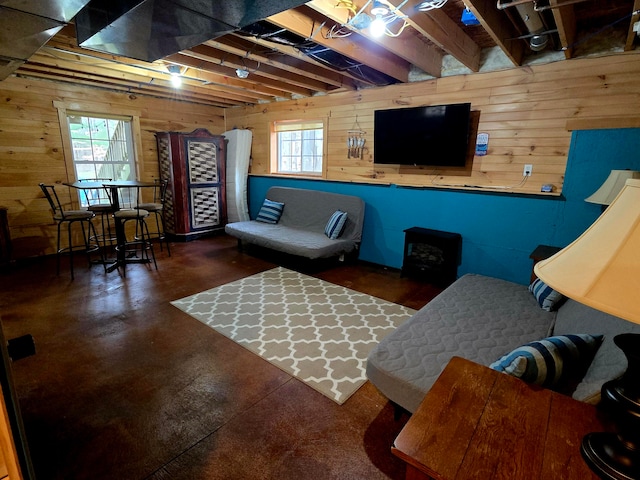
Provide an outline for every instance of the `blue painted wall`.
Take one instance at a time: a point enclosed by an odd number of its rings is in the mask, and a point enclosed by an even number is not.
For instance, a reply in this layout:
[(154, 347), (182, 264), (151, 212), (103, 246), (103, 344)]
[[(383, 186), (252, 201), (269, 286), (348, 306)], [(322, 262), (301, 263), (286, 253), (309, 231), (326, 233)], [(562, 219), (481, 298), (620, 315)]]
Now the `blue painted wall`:
[(562, 197), (551, 197), (406, 187), (255, 176), (249, 177), (249, 204), (251, 218), (255, 218), (269, 187), (274, 185), (313, 189), (359, 196), (366, 202), (365, 221), (360, 259), (370, 262), (395, 268), (401, 268), (404, 243), (404, 230), (415, 226), (460, 233), (463, 239), (461, 264), (457, 274), (480, 273), (524, 284), (528, 283), (532, 265), (529, 255), (538, 244), (565, 246), (583, 232), (600, 215), (601, 207), (583, 201), (603, 183), (612, 169), (627, 169), (640, 170), (640, 129), (617, 129), (574, 132), (569, 153), (563, 193)]

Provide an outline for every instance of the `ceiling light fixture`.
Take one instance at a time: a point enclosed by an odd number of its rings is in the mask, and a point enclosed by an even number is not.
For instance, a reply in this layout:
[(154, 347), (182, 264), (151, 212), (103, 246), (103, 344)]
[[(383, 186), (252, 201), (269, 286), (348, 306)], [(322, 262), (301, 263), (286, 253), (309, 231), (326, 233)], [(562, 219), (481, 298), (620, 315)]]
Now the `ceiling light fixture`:
[(371, 14), (377, 17), (378, 16), (383, 16), (389, 14), (389, 9), (387, 5), (378, 0), (374, 0), (371, 9)]
[(377, 37), (381, 37), (385, 32), (387, 23), (383, 17), (389, 14), (389, 9), (387, 5), (378, 0), (374, 0), (370, 12), (375, 18), (370, 24), (369, 28), (372, 36)]
[(181, 86), (182, 82), (181, 73), (182, 75), (182, 70), (180, 66), (176, 65), (169, 65), (168, 64), (167, 69), (171, 75), (171, 82), (174, 88), (178, 88)]
[(249, 72), (247, 68), (245, 67), (241, 68), (239, 68), (235, 71), (238, 78), (245, 79), (249, 76)]
[[(375, 17), (374, 20), (370, 22), (369, 29), (371, 35), (376, 38), (385, 35), (393, 37), (399, 36), (407, 25), (406, 15), (403, 15), (400, 9), (406, 2), (406, 0), (397, 7), (392, 7), (385, 3), (379, 0), (373, 0), (370, 11), (371, 15)], [(396, 33), (391, 32), (388, 27), (392, 23), (399, 19), (404, 20), (403, 24)]]

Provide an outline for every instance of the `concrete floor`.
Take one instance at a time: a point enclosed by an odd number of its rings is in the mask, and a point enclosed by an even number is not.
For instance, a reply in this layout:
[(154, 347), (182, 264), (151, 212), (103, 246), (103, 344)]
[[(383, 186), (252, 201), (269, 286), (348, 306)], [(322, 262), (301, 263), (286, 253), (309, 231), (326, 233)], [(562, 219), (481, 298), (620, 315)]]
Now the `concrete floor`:
[[(143, 265), (128, 265), (126, 279), (117, 271), (107, 274), (97, 265), (88, 270), (84, 258), (76, 258), (75, 280), (71, 281), (67, 264), (63, 261), (60, 276), (56, 276), (54, 257), (16, 266), (0, 275), (2, 324), (7, 339), (30, 333), (35, 338), (37, 355), (13, 362), (13, 374), (37, 479), (53, 479), (404, 479), (404, 465), (390, 453), (390, 446), (406, 420), (394, 421), (392, 405), (368, 382), (343, 405), (339, 405), (169, 304), (169, 302), (276, 266), (265, 252), (242, 253), (237, 250), (235, 240), (224, 235), (185, 243), (172, 243), (172, 257), (156, 248), (158, 271)], [(399, 276), (400, 272), (362, 263), (325, 268), (311, 275), (417, 309), (439, 292), (435, 287)]]

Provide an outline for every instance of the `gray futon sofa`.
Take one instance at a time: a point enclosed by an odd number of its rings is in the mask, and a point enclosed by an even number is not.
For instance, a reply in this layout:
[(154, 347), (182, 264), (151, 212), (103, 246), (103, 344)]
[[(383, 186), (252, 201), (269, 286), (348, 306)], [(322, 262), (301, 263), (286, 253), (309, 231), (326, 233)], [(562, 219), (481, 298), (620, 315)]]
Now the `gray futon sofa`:
[(604, 335), (603, 340), (585, 374), (571, 395), (578, 400), (594, 403), (599, 402), (601, 386), (604, 382), (620, 376), (626, 368), (627, 360), (612, 340), (617, 333), (640, 333), (640, 326), (593, 309), (569, 299), (561, 303), (557, 311), (551, 312), (543, 310), (526, 286), (487, 276), (468, 274), (460, 278), (416, 313), (410, 319), (381, 341), (369, 354), (366, 369), (367, 377), (388, 399), (409, 412), (414, 412), (449, 360), (456, 355), (487, 366), (518, 346), (552, 335), (579, 334)]
[[(284, 187), (270, 187), (265, 198), (277, 202), (284, 203), (282, 214), (277, 223), (273, 224), (253, 220), (230, 223), (225, 226), (226, 233), (238, 238), (240, 247), (245, 242), (278, 251), (311, 259), (327, 258), (352, 253), (357, 253), (361, 240), (364, 220), (365, 204), (361, 197), (313, 190)], [(325, 235), (325, 226), (332, 215), (337, 209), (348, 213), (343, 232), (334, 240)]]

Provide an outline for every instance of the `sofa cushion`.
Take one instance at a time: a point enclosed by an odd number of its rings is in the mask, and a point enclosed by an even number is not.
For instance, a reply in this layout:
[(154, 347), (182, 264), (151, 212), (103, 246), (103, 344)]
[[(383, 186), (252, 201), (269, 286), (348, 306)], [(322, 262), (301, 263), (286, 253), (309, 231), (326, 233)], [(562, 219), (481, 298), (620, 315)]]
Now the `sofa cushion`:
[(325, 227), (325, 235), (332, 239), (337, 239), (341, 234), (344, 228), (348, 213), (338, 210), (332, 214), (327, 223)]
[(276, 224), (279, 220), (282, 214), (284, 207), (284, 203), (278, 202), (273, 201), (265, 198), (262, 206), (257, 216), (256, 220), (262, 222), (272, 224)]
[(488, 366), (507, 351), (532, 340), (549, 336), (557, 312), (547, 312), (539, 308), (526, 286), (487, 276), (467, 274), (456, 281), (378, 344), (369, 355), (366, 368), (367, 377), (386, 397), (411, 412), (416, 410), (424, 396), (450, 359), (455, 355)]
[(541, 308), (547, 311), (553, 311), (557, 309), (561, 301), (564, 300), (564, 296), (547, 285), (540, 279), (536, 278), (529, 286), (529, 291), (533, 294)]
[(569, 387), (571, 380), (579, 380), (584, 374), (602, 340), (602, 335), (593, 336), (586, 334), (569, 334), (549, 337), (528, 343), (518, 347), (490, 365), (493, 369), (519, 378), (526, 382), (535, 384), (554, 389), (562, 390)]

